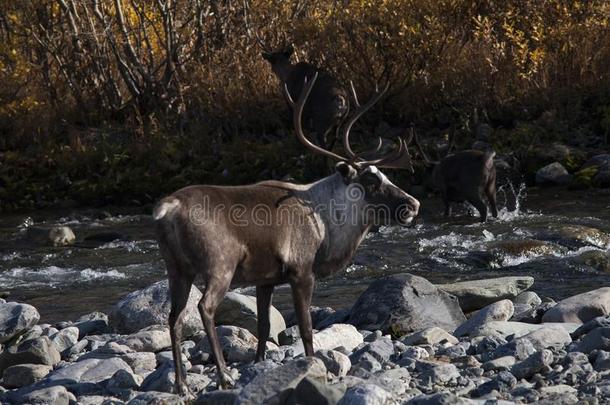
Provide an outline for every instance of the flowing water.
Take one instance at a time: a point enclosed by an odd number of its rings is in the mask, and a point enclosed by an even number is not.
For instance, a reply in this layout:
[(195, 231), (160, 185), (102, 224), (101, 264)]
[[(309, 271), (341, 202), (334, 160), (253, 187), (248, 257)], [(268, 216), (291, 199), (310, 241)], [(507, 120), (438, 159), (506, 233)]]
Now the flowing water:
[[(330, 278), (317, 281), (313, 304), (338, 308), (350, 306), (371, 281), (388, 274), (406, 272), (422, 276), (437, 284), (470, 279), (531, 274), (536, 280), (533, 289), (541, 295), (558, 299), (603, 286), (610, 286), (610, 275), (584, 263), (582, 258), (596, 251), (609, 252), (610, 245), (605, 237), (610, 233), (610, 190), (568, 191), (559, 189), (529, 190), (504, 187), (498, 194), (502, 207), (499, 217), (482, 224), (468, 214), (468, 208), (454, 210), (456, 216), (448, 219), (441, 216), (442, 208), (437, 198), (422, 199), (421, 217), (416, 226), (410, 228), (384, 227), (377, 232), (369, 234), (359, 249), (352, 265)], [(48, 211), (0, 217), (0, 292), (8, 293), (8, 299), (31, 303), (38, 308), (45, 322), (68, 320), (96, 310), (106, 311), (125, 294), (165, 278), (164, 267), (159, 255), (150, 216), (131, 210), (111, 208), (106, 210)], [(67, 225), (73, 229), (79, 240), (94, 233), (114, 231), (128, 236), (130, 241), (116, 241), (94, 247), (82, 245), (66, 248), (34, 247), (22, 241), (27, 223), (39, 225)], [(279, 286), (273, 302), (284, 313), (293, 309), (288, 286)], [(582, 232), (575, 240), (560, 231), (571, 224), (599, 229), (603, 234)], [(242, 292), (253, 293), (255, 289), (247, 288)]]

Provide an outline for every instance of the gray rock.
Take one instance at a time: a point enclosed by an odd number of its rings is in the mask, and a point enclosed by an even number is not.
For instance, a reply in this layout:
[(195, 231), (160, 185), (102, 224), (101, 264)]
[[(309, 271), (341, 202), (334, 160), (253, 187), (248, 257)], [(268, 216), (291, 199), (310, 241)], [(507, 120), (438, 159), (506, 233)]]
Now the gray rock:
[(610, 327), (610, 316), (604, 316), (602, 317), (597, 317), (593, 319), (578, 327), (571, 335), (573, 339), (577, 339), (582, 336), (587, 334), (592, 330), (601, 327)]
[(531, 291), (525, 291), (517, 295), (512, 301), (516, 304), (524, 304), (532, 306), (536, 306), (541, 304), (542, 302), (541, 298), (535, 292)]
[(110, 391), (117, 390), (127, 389), (134, 390), (138, 390), (143, 381), (142, 377), (136, 374), (134, 374), (123, 369), (120, 369), (114, 373), (107, 383), (107, 389), (112, 390)]
[(599, 372), (600, 371), (610, 370), (610, 352), (601, 350), (603, 351), (598, 352), (596, 358), (595, 356), (594, 369)]
[(429, 382), (433, 384), (446, 384), (459, 378), (460, 374), (457, 368), (453, 364), (420, 360), (416, 362), (416, 371), (421, 374), (417, 378), (425, 382)]
[(193, 405), (233, 405), (236, 401), (239, 394), (240, 390), (234, 389), (232, 390), (219, 390), (207, 392), (200, 394), (197, 399), (193, 403)]
[(407, 402), (406, 404), (413, 405), (476, 405), (480, 403), (467, 398), (463, 398), (449, 392), (443, 392), (427, 395), (419, 395)]
[(487, 395), (495, 391), (502, 393), (510, 390), (515, 387), (517, 383), (517, 379), (510, 372), (506, 371), (500, 371), (493, 379), (477, 387), (473, 396), (479, 397)]
[(305, 376), (297, 386), (292, 397), (295, 403), (300, 404), (332, 405), (334, 405), (338, 403), (346, 392), (336, 386), (326, 384), (318, 379), (313, 379)]
[(328, 372), (333, 374), (338, 377), (342, 377), (346, 375), (349, 371), (351, 367), (351, 363), (350, 358), (346, 355), (340, 352), (333, 350), (318, 350), (315, 354), (315, 356), (323, 361)]
[(106, 314), (99, 312), (92, 312), (92, 313), (85, 315), (81, 317), (75, 321), (73, 326), (77, 327), (79, 331), (79, 339), (81, 339), (88, 335), (93, 334), (103, 334), (109, 332), (109, 322), (108, 317)]
[[(229, 363), (234, 362), (244, 362), (253, 361), (258, 341), (256, 337), (246, 329), (234, 326), (218, 326), (216, 328), (221, 348), (226, 359)], [(211, 347), (207, 336), (201, 340), (198, 346), (204, 352), (211, 353)]]
[(452, 331), (466, 320), (455, 297), (440, 290), (423, 278), (406, 273), (381, 278), (373, 282), (368, 288), (358, 299), (352, 308), (349, 320), (350, 323), (361, 329), (372, 330), (381, 330), (385, 333), (393, 333), (404, 334), (436, 326), (448, 331)]
[(511, 369), (512, 374), (518, 379), (525, 378), (527, 379), (536, 373), (542, 370), (545, 366), (549, 366), (553, 361), (553, 353), (549, 350), (545, 349), (534, 353), (524, 360), (520, 362), (515, 364)]
[(278, 335), (278, 340), (280, 345), (290, 345), (294, 344), (298, 342), (300, 338), (300, 332), (298, 326), (294, 325), (282, 331)]
[(128, 364), (132, 368), (135, 373), (139, 374), (143, 374), (154, 370), (157, 366), (157, 362), (155, 354), (150, 352), (137, 352), (133, 353), (126, 353), (121, 355), (120, 358)]
[(80, 405), (124, 405), (125, 402), (115, 397), (110, 396), (98, 395), (82, 395), (77, 398), (77, 404)]
[(10, 367), (4, 370), (3, 379), (3, 386), (7, 388), (18, 388), (33, 384), (43, 379), (52, 369), (52, 367), (48, 365), (34, 364), (18, 364)]
[(610, 327), (603, 327), (594, 329), (583, 337), (580, 342), (577, 343), (574, 350), (584, 353), (589, 353), (595, 350), (610, 350)]
[(27, 304), (12, 302), (8, 302), (6, 303), (0, 303), (0, 344), (7, 342), (13, 338), (22, 334), (35, 325), (41, 317), (35, 307)]
[(519, 360), (524, 360), (532, 354), (536, 352), (536, 350), (532, 342), (527, 339), (516, 339), (512, 341), (501, 345), (491, 351), (478, 352), (481, 354), (483, 361), (486, 361), (506, 356), (512, 356)]
[(353, 364), (358, 363), (360, 359), (365, 353), (370, 355), (378, 361), (382, 363), (388, 361), (394, 353), (394, 347), (393, 343), (391, 339), (387, 337), (383, 338), (380, 338), (366, 344), (362, 347), (350, 355), (350, 359)]
[(364, 379), (369, 379), (371, 374), (381, 370), (382, 366), (381, 362), (367, 352), (365, 352), (359, 357), (357, 362), (352, 362), (352, 367), (349, 372), (349, 375), (358, 377)]
[(542, 318), (543, 322), (560, 322), (585, 323), (599, 316), (603, 316), (610, 315), (610, 287), (604, 287), (599, 289), (576, 295), (561, 301), (555, 306), (547, 311)]
[(27, 241), (33, 244), (38, 245), (56, 246), (57, 247), (73, 245), (76, 239), (76, 238), (72, 229), (66, 226), (57, 226), (49, 228), (31, 226), (27, 228), (25, 237)]
[(326, 380), (326, 369), (322, 360), (314, 357), (306, 357), (293, 360), (283, 365), (258, 376), (245, 387), (243, 389), (235, 402), (236, 405), (242, 405), (249, 404), (256, 405), (266, 403), (282, 403), (289, 397), (300, 382), (306, 377), (324, 383)]
[(401, 342), (408, 346), (417, 345), (427, 344), (431, 345), (440, 344), (449, 344), (454, 345), (458, 343), (458, 339), (456, 337), (442, 329), (437, 327), (431, 327), (407, 336), (400, 339)]
[(458, 298), (460, 306), (464, 312), (468, 312), (476, 310), (503, 299), (512, 299), (532, 286), (535, 278), (527, 276), (515, 276), (513, 277), (503, 277), (490, 279), (472, 280), (448, 284), (437, 285), (438, 288), (451, 294)]
[(236, 388), (240, 388), (247, 385), (258, 376), (276, 368), (279, 366), (278, 364), (269, 359), (265, 359), (264, 361), (260, 362), (246, 364), (239, 369), (240, 375), (235, 385)]
[[(363, 337), (354, 326), (347, 324), (335, 324), (327, 328), (314, 334), (313, 341), (314, 351), (325, 349), (328, 350), (332, 350), (341, 347), (350, 352), (363, 342)], [(294, 351), (294, 357), (304, 352), (302, 343), (300, 341), (291, 346)]]
[[(175, 372), (173, 362), (167, 362), (146, 377), (142, 383), (139, 390), (142, 391), (171, 392), (174, 390), (175, 384)], [(207, 375), (187, 373), (186, 384), (190, 391), (196, 393), (203, 391), (211, 382), (211, 380)]]
[(554, 227), (541, 234), (543, 238), (554, 241), (570, 248), (576, 248), (592, 246), (602, 249), (607, 249), (610, 245), (610, 235), (598, 229), (581, 225), (562, 225), (564, 226)]
[(58, 369), (53, 372), (43, 381), (46, 383), (55, 385), (56, 384), (67, 386), (73, 386), (77, 384), (97, 384), (110, 378), (119, 370), (123, 370), (131, 374), (133, 372), (129, 365), (119, 358), (110, 358), (108, 359), (89, 359), (70, 364), (65, 367)]
[(385, 405), (391, 398), (391, 393), (376, 385), (368, 383), (364, 383), (348, 388), (338, 405)]
[[(241, 294), (234, 292), (227, 292), (223, 300), (216, 311), (215, 320), (217, 325), (229, 325), (241, 327), (247, 329), (256, 336), (257, 332), (257, 309), (256, 298), (251, 296)], [(270, 337), (275, 343), (279, 343), (278, 334), (287, 328), (284, 319), (279, 311), (273, 306), (271, 306), (269, 315), (270, 323)]]
[(487, 371), (490, 370), (509, 370), (516, 362), (515, 357), (511, 356), (505, 356), (490, 360), (482, 365), (483, 370)]
[(541, 168), (536, 172), (535, 179), (537, 185), (563, 185), (568, 184), (571, 179), (571, 177), (565, 168), (559, 162), (555, 162)]
[(541, 350), (547, 348), (561, 349), (570, 344), (572, 340), (568, 332), (561, 328), (548, 328), (544, 327), (533, 331), (517, 339), (526, 339), (531, 342), (536, 350)]
[(393, 397), (399, 397), (404, 394), (411, 380), (411, 374), (404, 368), (393, 368), (395, 369), (383, 370), (373, 374), (368, 382), (373, 383), (391, 393)]
[(153, 325), (133, 334), (132, 334), (117, 341), (118, 344), (127, 346), (128, 347), (135, 351), (142, 352), (156, 352), (171, 347), (171, 341), (168, 327), (159, 325)]
[[(170, 308), (170, 299), (167, 279), (156, 283), (144, 289), (130, 293), (116, 304), (109, 315), (110, 323), (119, 333), (135, 333), (146, 327), (153, 325), (167, 325)], [(197, 307), (198, 303), (202, 297), (201, 292), (193, 285), (183, 315), (184, 335), (188, 337), (203, 329), (203, 325)]]
[(57, 350), (61, 353), (69, 349), (73, 346), (78, 342), (79, 333), (79, 329), (76, 327), (68, 327), (59, 331), (51, 337), (51, 341), (55, 346)]
[(72, 394), (68, 392), (66, 388), (61, 386), (56, 386), (30, 391), (25, 393), (19, 397), (14, 399), (14, 403), (25, 404), (33, 404), (47, 405), (51, 404), (56, 405), (68, 405), (71, 401), (76, 402), (76, 398)]
[(513, 304), (508, 298), (489, 305), (481, 309), (467, 321), (461, 325), (455, 330), (454, 335), (459, 337), (472, 334), (476, 330), (485, 324), (492, 321), (508, 321), (513, 316), (514, 310)]
[(40, 364), (53, 366), (59, 362), (61, 358), (59, 353), (45, 335), (35, 339), (31, 339), (23, 342), (17, 346), (12, 346), (0, 353), (0, 372), (4, 372), (8, 367), (19, 364)]
[(351, 312), (351, 308), (344, 308), (336, 311), (326, 317), (315, 324), (316, 329), (321, 330), (325, 329), (329, 327), (334, 324), (341, 323), (347, 323)]
[(520, 337), (539, 329), (545, 328), (556, 329), (562, 329), (568, 333), (575, 331), (579, 326), (579, 324), (571, 323), (553, 323), (533, 324), (521, 322), (516, 322), (510, 321), (506, 322), (502, 321), (490, 321), (476, 328), (471, 334), (473, 336), (484, 336), (493, 335), (507, 337), (509, 336)]
[(156, 392), (152, 391), (150, 392), (140, 393), (132, 399), (126, 404), (131, 405), (184, 405), (185, 403), (183, 399), (178, 395), (168, 393), (164, 392)]
[(582, 252), (579, 256), (575, 258), (576, 262), (582, 265), (590, 267), (597, 271), (606, 273), (610, 273), (610, 250), (587, 250), (589, 251)]

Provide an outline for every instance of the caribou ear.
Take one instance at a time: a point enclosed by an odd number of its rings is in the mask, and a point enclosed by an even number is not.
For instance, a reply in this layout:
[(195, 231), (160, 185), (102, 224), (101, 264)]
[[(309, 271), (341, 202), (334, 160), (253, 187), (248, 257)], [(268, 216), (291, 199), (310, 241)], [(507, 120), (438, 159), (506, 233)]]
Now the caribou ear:
[(350, 182), (357, 176), (357, 172), (356, 169), (347, 163), (343, 161), (341, 161), (337, 163), (335, 167), (338, 173), (340, 173), (344, 180), (346, 184)]
[(286, 58), (290, 58), (294, 52), (294, 48), (292, 44), (288, 46), (287, 46), (285, 50), (283, 52), (284, 56), (286, 56)]

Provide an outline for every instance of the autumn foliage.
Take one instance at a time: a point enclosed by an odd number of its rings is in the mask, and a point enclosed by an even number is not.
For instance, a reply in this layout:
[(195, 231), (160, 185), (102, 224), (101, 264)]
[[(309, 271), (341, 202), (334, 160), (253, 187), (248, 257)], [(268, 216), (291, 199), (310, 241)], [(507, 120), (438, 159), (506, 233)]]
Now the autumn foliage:
[[(391, 83), (387, 96), (367, 119), (372, 128), (382, 120), (395, 128), (413, 123), (429, 136), (442, 136), (443, 129), (450, 126), (460, 134), (462, 146), (471, 141), (480, 122), (493, 127), (495, 147), (512, 147), (526, 139), (539, 142), (582, 135), (584, 140), (605, 136), (610, 129), (610, 38), (609, 33), (610, 3), (604, 0), (576, 1), (554, 0), (537, 1), (391, 0), (347, 1), (299, 0), (295, 1), (113, 0), (25, 0), (0, 2), (0, 148), (1, 152), (0, 193), (4, 192), (4, 208), (14, 208), (26, 199), (31, 206), (52, 204), (56, 197), (40, 197), (63, 188), (85, 202), (129, 190), (128, 198), (151, 199), (167, 188), (198, 181), (242, 182), (264, 177), (309, 176), (299, 168), (299, 148), (284, 135), (289, 126), (276, 79), (261, 56), (257, 37), (273, 48), (294, 42), (299, 60), (313, 61), (346, 82), (352, 79), (364, 95), (378, 84)], [(20, 171), (29, 174), (19, 182), (13, 176)], [(233, 173), (224, 180), (217, 177), (229, 168)], [(278, 154), (277, 143), (290, 145)], [(37, 177), (54, 180), (36, 183)], [(152, 183), (143, 187), (143, 177)], [(110, 178), (106, 187), (100, 179)]]

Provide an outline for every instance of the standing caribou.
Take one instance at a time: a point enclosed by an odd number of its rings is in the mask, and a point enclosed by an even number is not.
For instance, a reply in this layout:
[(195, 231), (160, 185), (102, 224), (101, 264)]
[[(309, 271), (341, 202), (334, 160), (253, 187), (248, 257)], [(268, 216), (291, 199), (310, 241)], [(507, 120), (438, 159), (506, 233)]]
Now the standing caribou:
[[(333, 129), (338, 129), (342, 120), (346, 117), (349, 109), (349, 100), (347, 92), (337, 79), (325, 72), (319, 72), (316, 84), (312, 89), (310, 98), (304, 107), (303, 116), (306, 127), (315, 131), (317, 143), (323, 147), (331, 149), (336, 139), (328, 139), (329, 135)], [(295, 50), (291, 45), (280, 51), (274, 52), (266, 50), (261, 53), (262, 57), (270, 63), (272, 70), (279, 80), (282, 86), (287, 85), (289, 93), (297, 98), (303, 90), (304, 79), (313, 77), (319, 69), (310, 63), (300, 62), (295, 64), (291, 63), (290, 59)]]
[(445, 216), (451, 216), (451, 203), (467, 201), (475, 207), (479, 213), (481, 222), (485, 222), (487, 217), (487, 206), (483, 199), (483, 195), (487, 196), (494, 219), (498, 216), (496, 201), (496, 170), (494, 162), (495, 151), (466, 150), (450, 153), (454, 146), (454, 139), (453, 132), (450, 138), (447, 153), (440, 161), (433, 161), (429, 159), (420, 144), (417, 134), (412, 130), (416, 146), (425, 164), (433, 167), (432, 177), (435, 185), (440, 192), (445, 206)]
[(266, 181), (246, 186), (192, 186), (184, 188), (161, 200), (153, 211), (161, 253), (166, 263), (171, 299), (169, 322), (172, 350), (176, 371), (176, 384), (179, 392), (185, 392), (185, 372), (181, 359), (182, 316), (195, 276), (202, 275), (206, 287), (198, 307), (212, 350), (221, 386), (226, 388), (231, 382), (219, 343), (214, 320), (215, 311), (230, 286), (255, 285), (256, 289), (258, 320), (258, 343), (255, 361), (264, 360), (265, 345), (270, 333), (269, 312), (274, 286), (284, 283), (291, 285), (296, 314), (306, 356), (313, 356), (312, 323), (309, 310), (315, 278), (329, 275), (346, 267), (371, 226), (375, 224), (391, 224), (408, 225), (418, 213), (420, 203), (391, 182), (378, 168), (412, 168), (406, 142), (398, 137), (397, 148), (373, 160), (366, 160), (352, 150), (349, 143), (349, 131), (354, 122), (382, 96), (381, 91), (364, 106), (360, 106), (354, 93), (356, 113), (347, 123), (342, 134), (347, 158), (314, 144), (303, 133), (301, 119), (305, 105), (318, 77), (315, 73), (294, 104), (286, 84), (285, 94), (294, 110), (293, 117), (296, 137), (311, 151), (338, 161), (335, 173), (310, 184), (302, 185), (276, 181)]

